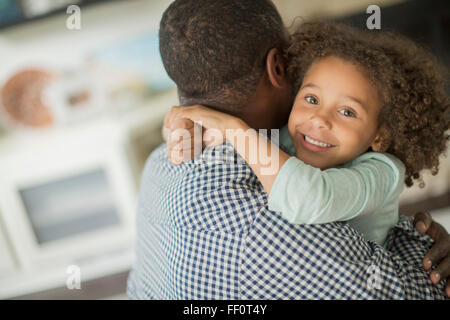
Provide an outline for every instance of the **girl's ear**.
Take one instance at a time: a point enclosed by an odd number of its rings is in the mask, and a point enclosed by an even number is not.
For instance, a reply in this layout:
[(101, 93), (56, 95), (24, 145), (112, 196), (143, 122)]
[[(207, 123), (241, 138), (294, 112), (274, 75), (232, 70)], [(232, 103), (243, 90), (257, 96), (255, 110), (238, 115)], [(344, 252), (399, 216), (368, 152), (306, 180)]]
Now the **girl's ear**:
[(285, 87), (287, 83), (286, 66), (284, 58), (280, 51), (276, 48), (272, 48), (267, 55), (266, 62), (266, 69), (270, 83), (277, 88), (281, 88)]
[(389, 133), (388, 129), (384, 126), (382, 126), (379, 130), (371, 146), (372, 150), (378, 152), (386, 152), (389, 148), (391, 144), (391, 136)]

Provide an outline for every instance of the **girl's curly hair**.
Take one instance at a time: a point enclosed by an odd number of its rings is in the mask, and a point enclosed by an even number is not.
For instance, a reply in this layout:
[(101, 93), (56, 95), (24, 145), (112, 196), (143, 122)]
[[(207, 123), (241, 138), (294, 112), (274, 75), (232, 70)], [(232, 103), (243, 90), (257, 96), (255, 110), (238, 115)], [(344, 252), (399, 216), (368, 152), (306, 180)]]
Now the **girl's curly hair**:
[(433, 54), (405, 37), (384, 31), (364, 31), (342, 24), (330, 22), (309, 22), (301, 24), (291, 36), (290, 46), (286, 50), (288, 65), (287, 71), (294, 84), (294, 89), (298, 90), (308, 69), (315, 60), (329, 56), (336, 56), (359, 66), (377, 90), (382, 103), (382, 108), (378, 125), (384, 125), (389, 133), (387, 152), (402, 160), (406, 167), (405, 182), (408, 187), (413, 185), (414, 180), (418, 180), (421, 187), (425, 186), (419, 172), (425, 169), (430, 169), (433, 175), (437, 174), (439, 165), (439, 156), (447, 151), (448, 131), (450, 122), (448, 113), (450, 104), (445, 89), (444, 77), (445, 68), (439, 64)]

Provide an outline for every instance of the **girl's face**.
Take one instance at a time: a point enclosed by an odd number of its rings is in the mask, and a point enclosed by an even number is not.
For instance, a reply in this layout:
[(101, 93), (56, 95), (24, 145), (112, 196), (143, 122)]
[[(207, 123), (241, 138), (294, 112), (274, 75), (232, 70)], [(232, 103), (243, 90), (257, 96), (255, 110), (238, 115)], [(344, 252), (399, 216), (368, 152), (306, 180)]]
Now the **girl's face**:
[(331, 56), (315, 61), (305, 75), (301, 88), (297, 94), (289, 119), (288, 128), (296, 149), (297, 157), (309, 165), (323, 169), (334, 167), (354, 159), (368, 150), (373, 143), (378, 133), (377, 121), (381, 108), (381, 104), (377, 92), (366, 77), (356, 65), (334, 56)]

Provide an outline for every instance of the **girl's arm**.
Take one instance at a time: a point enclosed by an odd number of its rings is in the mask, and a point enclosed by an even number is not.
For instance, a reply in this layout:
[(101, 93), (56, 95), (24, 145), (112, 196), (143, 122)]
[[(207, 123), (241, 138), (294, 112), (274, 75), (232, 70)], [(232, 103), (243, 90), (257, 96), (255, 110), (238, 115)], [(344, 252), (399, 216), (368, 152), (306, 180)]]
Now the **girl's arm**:
[(242, 120), (236, 117), (202, 106), (182, 106), (180, 107), (173, 107), (166, 118), (165, 125), (170, 128), (172, 124), (182, 118), (189, 119), (194, 122), (202, 125), (208, 131), (203, 134), (203, 139), (209, 139), (205, 144), (211, 146), (223, 143), (225, 140), (232, 144), (236, 151), (242, 156), (258, 178), (268, 195), (271, 191), (272, 186), (282, 166), (291, 157), (269, 140), (250, 127)]
[(373, 153), (365, 154), (354, 161), (349, 168), (334, 168), (323, 171), (306, 164), (299, 159), (288, 155), (267, 139), (259, 134), (240, 119), (202, 106), (192, 107), (174, 107), (169, 115), (170, 121), (182, 118), (188, 118), (197, 123), (201, 123), (204, 128), (216, 130), (216, 144), (221, 144), (225, 139), (230, 142), (237, 151), (246, 161), (257, 176), (269, 196), (269, 209), (281, 212), (283, 217), (292, 223), (314, 224), (348, 220), (360, 215), (370, 214), (375, 212), (388, 201), (395, 201), (403, 189), (404, 165), (395, 157), (379, 153)]
[(299, 224), (308, 224), (327, 223), (337, 221), (343, 221), (380, 212), (380, 208), (392, 207), (391, 213), (394, 217), (397, 213), (394, 208), (403, 189), (404, 181), (404, 166), (401, 161), (390, 155), (374, 152), (369, 152), (357, 158), (347, 168), (334, 168), (323, 170), (309, 166), (295, 157), (290, 158), (281, 169), (272, 187), (272, 191), (269, 196), (269, 209), (280, 212), (289, 222)]

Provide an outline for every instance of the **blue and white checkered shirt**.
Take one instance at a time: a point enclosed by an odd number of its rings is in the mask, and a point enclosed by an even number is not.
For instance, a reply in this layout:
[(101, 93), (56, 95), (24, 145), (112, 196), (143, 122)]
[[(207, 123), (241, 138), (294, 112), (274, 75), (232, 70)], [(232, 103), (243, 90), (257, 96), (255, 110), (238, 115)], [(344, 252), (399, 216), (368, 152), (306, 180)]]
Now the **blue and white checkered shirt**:
[(166, 146), (162, 145), (152, 153), (147, 162), (142, 177), (137, 216), (137, 227), (136, 260), (128, 279), (127, 292), (130, 299), (409, 299), (445, 299), (444, 280), (435, 286), (429, 279), (429, 273), (422, 268), (422, 259), (432, 244), (430, 237), (419, 234), (413, 227), (410, 219), (403, 216), (387, 237), (388, 251), (376, 243), (367, 241), (344, 222), (315, 225), (293, 225), (284, 220), (280, 214), (268, 210), (267, 196), (256, 176), (229, 143), (206, 149), (201, 157), (179, 166), (172, 166), (168, 159)]

